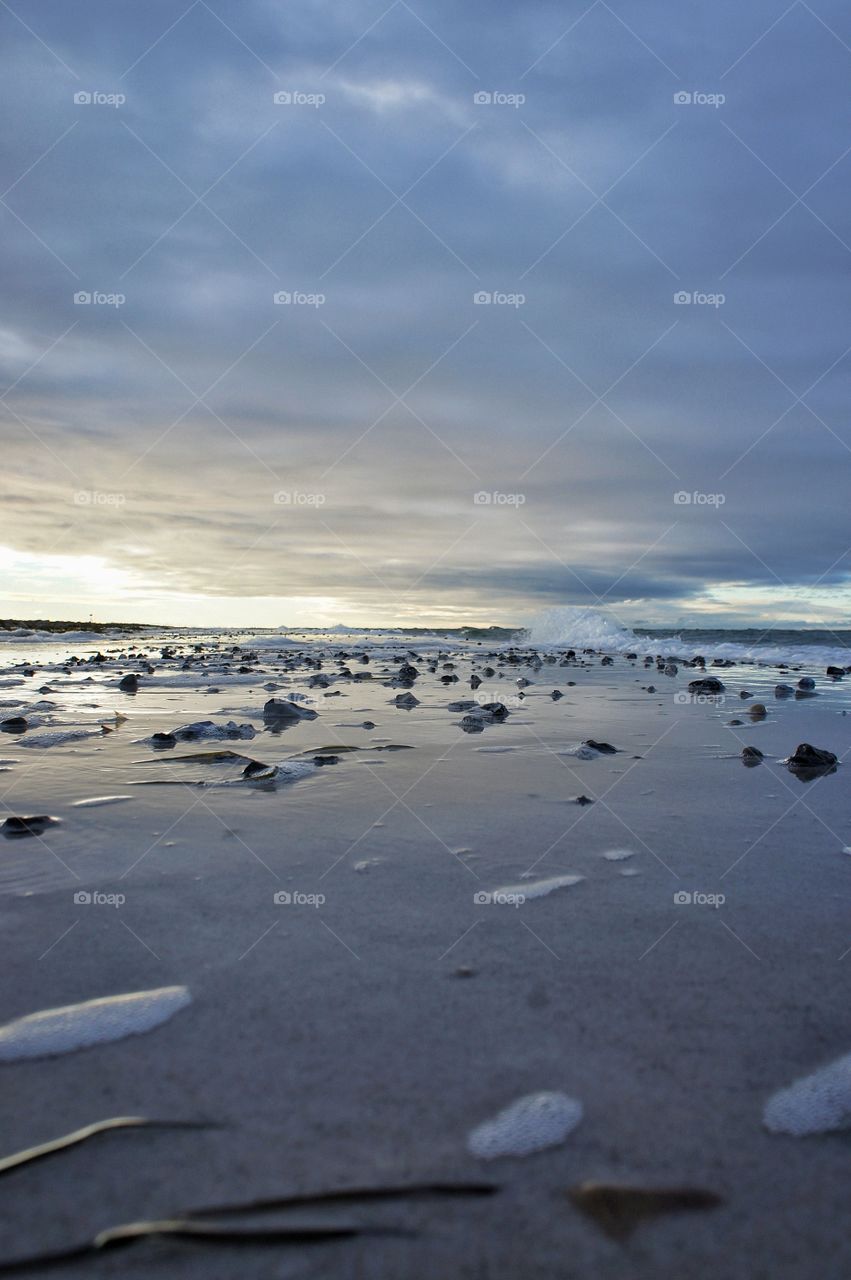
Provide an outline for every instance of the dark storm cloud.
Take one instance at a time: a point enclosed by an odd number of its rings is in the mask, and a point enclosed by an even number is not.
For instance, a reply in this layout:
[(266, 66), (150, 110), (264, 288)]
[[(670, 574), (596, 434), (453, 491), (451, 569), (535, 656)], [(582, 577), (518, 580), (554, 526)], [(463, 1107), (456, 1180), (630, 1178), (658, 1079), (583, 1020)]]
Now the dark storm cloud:
[[(714, 588), (835, 586), (844, 602), (849, 431), (848, 173), (851, 16), (834, 0), (792, 5), (593, 4), (394, 4), (156, 3), (135, 7), (43, 1), (1, 12), (4, 116), (4, 300), (0, 326), (5, 489), (17, 508), (2, 541), (28, 553), (99, 554), (174, 591), (266, 596), (324, 595), (390, 614), (401, 590), (434, 614), (444, 607), (499, 612), (595, 597), (685, 609)], [(78, 94), (124, 95), (124, 103), (74, 103)], [(324, 296), (323, 303), (272, 301), (276, 293)], [(279, 493), (321, 496), (311, 504), (274, 501)], [(122, 496), (116, 503), (74, 500), (79, 492)], [(474, 304), (477, 291), (524, 301)], [(78, 292), (124, 299), (75, 304)], [(476, 104), (476, 92), (510, 100)]]

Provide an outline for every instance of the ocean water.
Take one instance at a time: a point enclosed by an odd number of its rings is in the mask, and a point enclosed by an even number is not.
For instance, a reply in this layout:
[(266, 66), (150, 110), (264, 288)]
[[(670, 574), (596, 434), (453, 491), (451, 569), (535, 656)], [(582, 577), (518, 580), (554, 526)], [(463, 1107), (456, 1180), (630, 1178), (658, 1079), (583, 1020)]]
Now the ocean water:
[[(194, 639), (225, 651), (235, 644), (266, 652), (312, 646), (399, 648), (467, 646), (500, 648), (518, 645), (551, 648), (589, 649), (610, 654), (636, 653), (691, 658), (699, 654), (709, 659), (728, 658), (740, 663), (804, 665), (808, 667), (851, 666), (851, 628), (830, 629), (759, 626), (744, 628), (690, 628), (673, 631), (664, 628), (626, 627), (608, 610), (564, 605), (538, 614), (527, 627), (399, 628), (356, 628), (348, 627), (260, 630), (248, 628), (197, 629), (182, 627), (113, 635), (79, 632), (63, 633), (18, 630), (0, 633), (0, 650), (9, 661), (25, 659), (31, 649), (34, 660), (58, 660), (74, 651), (114, 650), (116, 645), (129, 649)], [(182, 678), (172, 674), (172, 683), (178, 685)], [(184, 683), (191, 686), (195, 677), (187, 676)]]

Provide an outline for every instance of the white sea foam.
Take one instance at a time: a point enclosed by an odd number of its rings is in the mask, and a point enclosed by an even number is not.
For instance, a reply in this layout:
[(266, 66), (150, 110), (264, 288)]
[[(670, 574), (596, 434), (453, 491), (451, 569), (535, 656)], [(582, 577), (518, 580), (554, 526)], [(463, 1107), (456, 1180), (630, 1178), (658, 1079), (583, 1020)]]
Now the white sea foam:
[(545, 896), (561, 888), (572, 887), (585, 879), (584, 875), (574, 874), (565, 874), (537, 880), (524, 881), (514, 885), (506, 885), (491, 891), (494, 902), (505, 902), (514, 903), (519, 898), (528, 900)]
[(584, 743), (576, 743), (564, 748), (557, 750), (555, 754), (583, 760), (592, 760), (597, 758), (600, 754), (598, 751)]
[(72, 802), (73, 807), (96, 807), (109, 805), (131, 800), (131, 796), (124, 794), (116, 794), (85, 798)]
[[(0, 630), (0, 642), (15, 643), (52, 643), (57, 644), (98, 642), (105, 643), (123, 638), (120, 631), (105, 635), (97, 632), (77, 631), (59, 632), (35, 631), (25, 628), (19, 628), (12, 630)], [(124, 633), (125, 638), (132, 633)]]
[(275, 634), (271, 635), (256, 635), (240, 639), (240, 647), (245, 650), (254, 650), (267, 649), (276, 650), (291, 647), (297, 647), (297, 642), (282, 634)]
[(701, 654), (709, 658), (729, 658), (738, 662), (749, 662), (802, 664), (816, 667), (833, 664), (848, 665), (848, 648), (832, 646), (772, 643), (770, 629), (765, 634), (766, 642), (747, 644), (737, 641), (715, 641), (707, 639), (683, 639), (675, 634), (667, 636), (640, 636), (603, 610), (576, 606), (564, 606), (551, 609), (536, 616), (530, 623), (529, 632), (532, 644), (542, 647), (572, 647), (578, 650), (585, 648), (612, 654), (636, 653), (640, 656), (647, 654), (672, 654), (685, 657)]
[(0, 1026), (0, 1061), (9, 1061), (50, 1057), (70, 1052), (93, 1045), (119, 1040), (131, 1035), (143, 1033), (163, 1023), (190, 1002), (190, 993), (185, 986), (173, 986), (92, 1000), (82, 1003), (40, 1011)]
[(582, 1103), (561, 1092), (539, 1092), (524, 1096), (472, 1131), (468, 1138), (468, 1149), (472, 1155), (482, 1159), (492, 1159), (504, 1156), (524, 1156), (562, 1143), (583, 1117)]
[(627, 860), (634, 856), (634, 851), (619, 848), (610, 850), (603, 851), (601, 855), (603, 859), (612, 862), (618, 862)]
[(773, 1132), (802, 1136), (851, 1128), (851, 1054), (842, 1057), (774, 1094), (765, 1106), (763, 1120), (766, 1127)]

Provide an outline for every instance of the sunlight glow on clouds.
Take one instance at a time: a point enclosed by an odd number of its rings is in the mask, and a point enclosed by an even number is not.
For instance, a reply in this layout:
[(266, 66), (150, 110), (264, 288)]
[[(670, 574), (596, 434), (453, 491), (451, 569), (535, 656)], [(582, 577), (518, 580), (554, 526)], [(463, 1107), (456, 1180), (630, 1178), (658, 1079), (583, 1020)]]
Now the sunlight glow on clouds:
[[(849, 332), (845, 192), (850, 11), (836, 0), (779, 11), (772, 0), (719, 0), (711, 15), (677, 0), (649, 0), (622, 22), (612, 7), (433, 1), (420, 21), (413, 6), (213, 0), (176, 17), (170, 0), (129, 7), (89, 0), (85, 30), (61, 0), (38, 0), (29, 30), (0, 7), (0, 101), (11, 127), (4, 134), (6, 290), (0, 308), (0, 520), (14, 559), (0, 567), (3, 612), (58, 617), (88, 612), (136, 620), (263, 625), (517, 622), (555, 604), (603, 604), (642, 622), (849, 618), (847, 523)], [(675, 93), (724, 89), (723, 107), (676, 103)], [(117, 92), (127, 97), (121, 107), (74, 103), (75, 92)]]

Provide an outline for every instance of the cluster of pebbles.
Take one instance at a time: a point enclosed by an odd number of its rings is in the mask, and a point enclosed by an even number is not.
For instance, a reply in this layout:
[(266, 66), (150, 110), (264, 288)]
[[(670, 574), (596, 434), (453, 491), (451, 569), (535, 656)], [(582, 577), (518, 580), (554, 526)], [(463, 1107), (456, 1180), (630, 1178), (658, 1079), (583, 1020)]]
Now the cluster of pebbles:
[[(184, 689), (210, 693), (245, 684), (269, 694), (261, 707), (243, 709), (247, 720), (204, 720), (160, 727), (144, 742), (157, 753), (168, 753), (183, 743), (210, 741), (248, 742), (264, 731), (274, 735), (321, 716), (323, 701), (348, 696), (357, 687), (384, 688), (389, 707), (408, 713), (435, 710), (434, 693), (470, 693), (441, 704), (463, 734), (479, 734), (505, 724), (522, 710), (528, 696), (556, 703), (593, 667), (612, 667), (618, 662), (673, 678), (686, 671), (695, 675), (687, 684), (687, 697), (711, 703), (724, 696), (727, 688), (718, 671), (728, 674), (737, 664), (730, 659), (630, 653), (615, 656), (588, 649), (543, 650), (522, 644), (486, 649), (481, 645), (396, 651), (388, 644), (353, 648), (313, 641), (302, 645), (289, 641), (251, 646), (214, 640), (107, 649), (40, 666), (31, 660), (15, 663), (0, 673), (0, 692), (20, 689), (25, 696), (0, 697), (0, 730), (19, 746), (41, 750), (70, 745), (115, 732), (127, 718), (123, 711), (85, 724), (63, 722), (62, 691), (108, 693), (128, 707), (149, 692)], [(305, 775), (303, 768), (284, 767), (287, 762), (258, 760), (232, 751), (231, 760), (244, 764), (240, 782), (255, 785), (294, 780)], [(783, 763), (805, 780), (837, 769), (835, 752), (801, 742)], [(51, 823), (50, 815), (9, 815), (2, 828), (5, 835), (41, 834)], [(777, 700), (818, 697), (815, 678), (802, 675), (794, 686), (783, 679), (773, 690)], [(616, 746), (591, 736), (566, 751), (586, 760), (616, 752)], [(768, 717), (767, 707), (743, 687), (738, 694), (752, 724)], [(315, 766), (339, 763), (338, 747), (318, 750), (310, 763)], [(764, 754), (755, 746), (745, 745), (741, 758), (748, 767), (761, 763)], [(828, 666), (824, 677), (832, 683), (842, 680), (851, 667)], [(780, 674), (789, 678), (790, 668), (776, 663)], [(376, 726), (368, 719), (360, 724), (367, 732)], [(301, 683), (308, 692), (295, 692), (291, 686)], [(576, 804), (592, 803), (587, 796), (579, 796)], [(644, 685), (645, 692), (656, 693), (655, 685)], [(731, 726), (745, 723), (734, 717)]]

